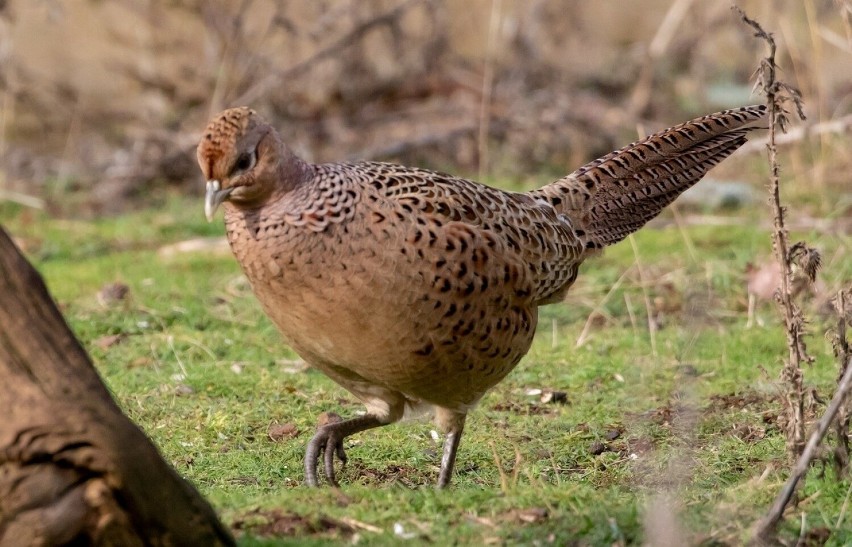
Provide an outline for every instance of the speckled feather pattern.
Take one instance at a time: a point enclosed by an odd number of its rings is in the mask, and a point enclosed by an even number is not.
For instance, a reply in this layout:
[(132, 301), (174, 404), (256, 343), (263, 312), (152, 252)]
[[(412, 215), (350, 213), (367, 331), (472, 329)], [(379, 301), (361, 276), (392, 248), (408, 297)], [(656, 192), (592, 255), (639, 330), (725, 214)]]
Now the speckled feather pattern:
[[(462, 415), (518, 364), (531, 345), (540, 305), (559, 301), (575, 280), (582, 260), (638, 229), (744, 142), (749, 125), (763, 117), (764, 108), (757, 106), (725, 111), (688, 122), (618, 150), (537, 191), (516, 194), (432, 171), (381, 163), (309, 165), (291, 154), (272, 130), (247, 108), (228, 110), (210, 123), (198, 148), (199, 161), (207, 179), (235, 180), (234, 186), (271, 186), (254, 198), (224, 202), (228, 239), (261, 304), (287, 341), (304, 359), (360, 398), (370, 411), (389, 423), (401, 417), (404, 406), (425, 403), (449, 413)], [(265, 152), (257, 161), (267, 172), (234, 174), (238, 155), (258, 143)]]

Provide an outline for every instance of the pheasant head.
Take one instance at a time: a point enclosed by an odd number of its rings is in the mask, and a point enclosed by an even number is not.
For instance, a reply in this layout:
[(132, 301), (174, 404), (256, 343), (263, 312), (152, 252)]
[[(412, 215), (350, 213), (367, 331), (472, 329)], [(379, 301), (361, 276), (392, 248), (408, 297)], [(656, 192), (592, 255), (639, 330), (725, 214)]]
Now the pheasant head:
[(297, 174), (303, 172), (303, 163), (284, 146), (277, 132), (254, 111), (246, 107), (227, 109), (214, 118), (208, 125), (197, 148), (197, 158), (206, 182), (205, 213), (209, 222), (219, 206), (226, 201), (241, 209), (255, 208), (268, 202), (274, 195), (290, 188), (298, 179)]

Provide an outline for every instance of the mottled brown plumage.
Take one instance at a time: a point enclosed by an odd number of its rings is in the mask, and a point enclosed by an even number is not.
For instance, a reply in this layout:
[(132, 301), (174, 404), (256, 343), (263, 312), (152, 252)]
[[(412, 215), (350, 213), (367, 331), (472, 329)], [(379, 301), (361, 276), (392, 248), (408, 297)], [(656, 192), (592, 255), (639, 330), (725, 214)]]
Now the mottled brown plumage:
[(345, 459), (341, 439), (353, 433), (400, 420), (407, 407), (432, 406), (439, 426), (447, 433), (438, 486), (448, 485), (467, 413), (485, 393), (513, 369), (529, 349), (536, 326), (538, 306), (559, 301), (572, 284), (584, 259), (638, 229), (744, 142), (750, 126), (765, 114), (762, 106), (750, 106), (709, 115), (662, 132), (610, 154), (541, 189), (527, 193), (508, 192), (436, 172), (381, 163), (311, 165), (299, 159), (282, 143), (278, 134), (248, 107), (227, 110), (211, 121), (198, 147), (198, 160), (207, 182), (206, 212), (209, 218), (223, 202), (228, 240), (262, 306), (295, 352), (364, 402), (368, 412), (362, 417), (322, 425), (307, 448), (306, 483), (316, 485), (317, 456), (325, 450), (325, 476), (334, 484), (333, 456)]

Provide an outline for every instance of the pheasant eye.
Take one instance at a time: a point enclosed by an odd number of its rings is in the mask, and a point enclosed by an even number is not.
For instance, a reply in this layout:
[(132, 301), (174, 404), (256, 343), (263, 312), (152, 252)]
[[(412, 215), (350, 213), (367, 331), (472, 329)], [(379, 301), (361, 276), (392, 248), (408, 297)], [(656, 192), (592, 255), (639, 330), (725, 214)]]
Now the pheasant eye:
[(239, 156), (235, 165), (235, 171), (243, 171), (249, 169), (252, 165), (252, 157), (249, 153), (244, 153)]

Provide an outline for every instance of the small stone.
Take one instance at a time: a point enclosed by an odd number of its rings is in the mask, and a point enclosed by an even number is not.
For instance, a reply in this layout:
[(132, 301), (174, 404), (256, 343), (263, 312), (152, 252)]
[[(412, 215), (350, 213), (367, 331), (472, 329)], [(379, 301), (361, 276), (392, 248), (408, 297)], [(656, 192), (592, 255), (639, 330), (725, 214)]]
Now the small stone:
[(544, 508), (531, 508), (527, 509), (518, 510), (517, 515), (519, 521), (527, 523), (533, 523), (542, 521), (548, 518), (548, 510)]
[(600, 441), (594, 441), (591, 445), (589, 450), (591, 454), (597, 456), (608, 450), (608, 448), (606, 444)]
[(613, 429), (608, 430), (605, 436), (608, 441), (613, 441), (617, 439), (621, 436), (622, 432), (621, 430), (617, 428), (613, 428)]

